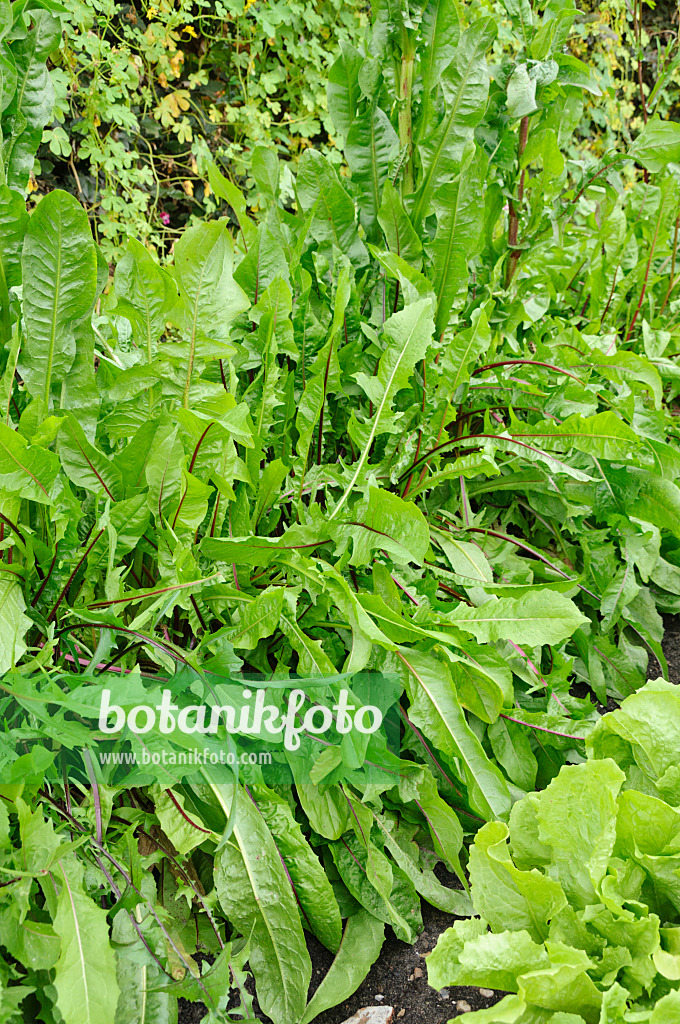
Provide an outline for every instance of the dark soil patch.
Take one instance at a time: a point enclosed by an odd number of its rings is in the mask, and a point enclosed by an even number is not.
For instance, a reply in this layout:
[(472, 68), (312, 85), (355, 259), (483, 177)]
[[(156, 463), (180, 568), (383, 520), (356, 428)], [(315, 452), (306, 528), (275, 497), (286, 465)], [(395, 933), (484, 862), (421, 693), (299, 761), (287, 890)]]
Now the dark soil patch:
[[(484, 997), (478, 988), (466, 987), (444, 989), (439, 993), (428, 986), (425, 956), (434, 948), (439, 937), (456, 920), (452, 916), (423, 903), (423, 915), (424, 929), (414, 946), (410, 946), (396, 939), (390, 929), (378, 960), (358, 990), (349, 1000), (319, 1016), (314, 1024), (341, 1024), (361, 1007), (378, 1004), (392, 1006), (394, 1010), (394, 1024), (403, 1020), (404, 1024), (443, 1024), (466, 1011), (487, 1008), (503, 998), (498, 992)], [(314, 955), (312, 961), (315, 967), (313, 982), (315, 988), (322, 977), (327, 965), (316, 965)], [(330, 955), (324, 950), (325, 954), (330, 964)]]
[[(386, 929), (386, 939), (378, 959), (357, 991), (347, 1001), (315, 1018), (315, 1024), (341, 1024), (363, 1007), (371, 1005), (390, 1006), (394, 1008), (394, 1024), (446, 1024), (450, 1019), (470, 1010), (482, 1009), (495, 1004), (504, 994), (472, 987), (448, 988), (439, 993), (429, 987), (427, 981), (426, 956), (434, 948), (440, 936), (457, 918), (422, 902), (424, 929), (413, 946), (395, 938), (391, 928)], [(310, 997), (322, 981), (333, 960), (333, 955), (308, 934), (307, 941), (313, 969), (309, 992)], [(202, 1004), (191, 1004), (180, 998), (178, 1024), (198, 1024), (208, 1012)], [(455, 887), (460, 887), (459, 881), (440, 866), (435, 870), (443, 883)], [(255, 1000), (255, 1015), (258, 1020), (269, 1021), (260, 1011)], [(249, 988), (253, 991), (251, 978)]]
[[(451, 926), (455, 918), (422, 902), (424, 931), (413, 946), (397, 940), (389, 928), (380, 956), (355, 994), (348, 1000), (319, 1016), (314, 1024), (341, 1024), (359, 1009), (369, 1005), (389, 1005), (395, 1009), (394, 1024), (443, 1024), (469, 1010), (483, 1009), (499, 1002), (503, 994), (482, 995), (482, 990), (471, 987), (450, 988), (438, 993), (427, 984), (426, 956), (434, 947), (440, 934)], [(664, 616), (665, 631), (663, 648), (668, 664), (670, 682), (680, 685), (680, 616)], [(308, 941), (313, 968), (310, 996), (319, 985), (332, 962), (332, 955), (312, 937)], [(207, 1013), (205, 1006), (180, 1000), (178, 1024), (198, 1024)], [(650, 653), (648, 678), (654, 679), (662, 675), (657, 659)], [(267, 1020), (256, 1008), (256, 1017)], [(453, 881), (450, 875), (447, 884)]]
[[(680, 616), (674, 615), (664, 615), (664, 635), (662, 647), (667, 661), (669, 678), (670, 682), (680, 686)], [(648, 671), (648, 678), (653, 679), (663, 676), (657, 659), (650, 653)]]
[[(380, 956), (365, 980), (351, 998), (316, 1018), (315, 1024), (341, 1024), (364, 1006), (374, 1005), (393, 1006), (395, 1024), (445, 1024), (451, 1019), (471, 1009), (476, 1010), (491, 1006), (503, 998), (501, 993), (482, 995), (479, 988), (471, 987), (448, 988), (439, 993), (429, 987), (427, 980), (426, 956), (434, 947), (441, 933), (451, 926), (456, 918), (423, 902), (423, 917), (424, 929), (416, 943), (412, 946), (396, 939), (389, 928)], [(313, 938), (308, 937), (308, 944), (313, 966), (310, 996), (321, 982), (333, 960), (332, 954)], [(178, 1024), (198, 1024), (207, 1012), (205, 1006), (180, 1000)], [(257, 1018), (264, 1021), (270, 1020), (255, 1008)]]

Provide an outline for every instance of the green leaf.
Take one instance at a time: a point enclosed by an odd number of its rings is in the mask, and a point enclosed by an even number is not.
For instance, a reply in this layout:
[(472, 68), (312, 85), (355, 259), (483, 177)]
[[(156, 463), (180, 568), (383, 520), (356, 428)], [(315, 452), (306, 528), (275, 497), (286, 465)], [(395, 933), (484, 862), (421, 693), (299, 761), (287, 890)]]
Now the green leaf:
[(170, 274), (155, 261), (146, 247), (132, 237), (128, 241), (125, 253), (116, 266), (113, 293), (116, 299), (115, 312), (131, 320), (134, 341), (145, 353), (147, 363), (151, 363), (156, 356), (158, 340), (163, 333), (171, 309), (177, 301), (177, 290)]
[(418, 124), (418, 139), (429, 126), (432, 97), (437, 95), (442, 74), (453, 58), (460, 38), (461, 28), (459, 13), (455, 0), (429, 0), (424, 9), (420, 28), (422, 41), (420, 45), (420, 74), (422, 82), (423, 105)]
[(60, 431), (58, 448), (60, 460), (66, 474), (73, 483), (96, 494), (104, 495), (114, 502), (122, 496), (122, 480), (117, 467), (98, 449), (89, 443), (77, 419), (71, 414), (67, 414)]
[(95, 301), (97, 285), (97, 259), (87, 214), (74, 197), (60, 190), (53, 190), (39, 203), (28, 224), (23, 248), (22, 271), (24, 285), (23, 298), (26, 338), (22, 351), (20, 366), (30, 392), (35, 398), (41, 398), (46, 413), (50, 406), (53, 385), (61, 381), (72, 367), (76, 352), (74, 324), (87, 314)]
[(16, 90), (12, 101), (4, 112), (2, 119), (12, 125), (10, 132), (2, 131), (6, 135), (3, 157), (5, 165), (6, 182), (8, 186), (22, 191), (26, 188), (37, 150), (42, 138), (43, 129), (53, 116), (54, 88), (46, 63), (51, 53), (58, 48), (61, 36), (61, 21), (47, 10), (34, 7), (31, 12), (29, 29), (25, 34), (20, 31), (12, 42), (11, 50), (17, 77)]
[(256, 146), (252, 154), (251, 171), (261, 193), (275, 203), (277, 199), (279, 188), (279, 162), (276, 152), (266, 146)]
[(17, 580), (10, 575), (3, 574), (0, 578), (0, 673), (5, 673), (15, 666), (26, 652), (27, 648), (25, 641), (26, 634), (33, 624), (31, 620), (25, 615), (26, 605), (22, 589)]
[(526, 63), (521, 63), (514, 68), (507, 85), (507, 109), (509, 117), (514, 120), (524, 117), (536, 111), (537, 107), (536, 96), (537, 81), (535, 76), (532, 76)]
[(228, 344), (231, 326), (238, 315), (249, 307), (248, 299), (233, 277), (233, 245), (225, 221), (209, 221), (186, 230), (175, 246), (174, 277), (179, 289), (180, 300), (171, 313), (171, 319), (182, 332), (187, 343), (182, 404), (184, 408), (188, 408), (195, 363), (202, 358), (202, 345), (210, 340), (223, 343), (225, 356), (234, 351)]
[(451, 183), (442, 185), (435, 191), (432, 201), (437, 217), (437, 232), (433, 241), (425, 247), (431, 259), (437, 299), (437, 310), (435, 322), (436, 334), (441, 335), (448, 325), (452, 309), (459, 298), (466, 296), (469, 275), (468, 261), (482, 250), (483, 236), (484, 190), (488, 160), (481, 147), (474, 146), (463, 158), (459, 176)]
[(680, 163), (680, 125), (673, 121), (663, 121), (656, 115), (651, 117), (631, 146), (628, 154), (648, 170), (654, 173), (661, 171), (669, 163)]
[(482, 586), (493, 583), (493, 574), (490, 564), (479, 546), (469, 542), (459, 541), (450, 534), (431, 526), (433, 538), (437, 545), (442, 548), (454, 572), (464, 586)]
[(468, 724), (458, 700), (454, 685), (446, 665), (433, 656), (403, 648), (397, 653), (398, 660), (406, 671), (406, 687), (410, 702), (409, 718), (434, 744), (436, 748), (452, 759), (459, 760), (463, 768), (471, 802), (476, 810), (487, 819), (507, 818), (511, 802), (508, 787), (499, 769), (486, 755), (477, 737)]
[(59, 461), (53, 452), (38, 445), (29, 445), (23, 437), (4, 423), (0, 422), (0, 485), (5, 492), (43, 504), (51, 504), (51, 492), (60, 473)]
[(381, 206), (381, 195), (387, 180), (390, 163), (396, 154), (399, 144), (397, 135), (384, 111), (376, 106), (355, 117), (348, 133), (344, 153), (352, 174), (352, 180), (359, 190), (360, 199), (359, 208), (360, 221), (369, 240), (375, 239), (378, 226), (378, 213)]
[(250, 603), (241, 607), (241, 612), (238, 624), (225, 635), (235, 648), (253, 649), (261, 638), (272, 636), (278, 625), (283, 607), (285, 592), (284, 587), (270, 587), (265, 590)]
[(317, 757), (309, 773), (312, 784), (317, 785), (338, 766), (343, 762), (341, 747), (331, 746), (325, 748), (323, 752)]
[(350, 813), (348, 803), (338, 784), (319, 788), (315, 785), (305, 784), (298, 784), (296, 788), (303, 810), (307, 816), (314, 831), (330, 840), (336, 840), (340, 838), (350, 825)]
[(293, 525), (281, 537), (249, 537), (219, 538), (205, 537), (201, 544), (201, 550), (207, 557), (226, 564), (234, 563), (238, 565), (257, 566), (267, 565), (290, 552), (302, 551), (308, 554), (328, 540), (328, 531), (327, 524), (312, 527)]
[(24, 237), (29, 218), (26, 212), (25, 203), (20, 194), (2, 185), (0, 189), (0, 330), (4, 339), (9, 338), (11, 332), (8, 289), (21, 284), (21, 255)]
[(527, 730), (514, 723), (499, 717), (488, 730), (488, 737), (496, 758), (512, 782), (524, 791), (531, 791), (535, 788), (538, 765), (527, 735)]
[(206, 831), (196, 823), (191, 824), (193, 820), (184, 808), (184, 798), (181, 792), (173, 792), (171, 796), (169, 791), (158, 787), (153, 794), (155, 812), (164, 834), (168, 837), (173, 846), (181, 856), (185, 856), (206, 840)]
[(340, 55), (331, 66), (328, 75), (327, 96), (328, 108), (336, 131), (346, 137), (354, 121), (361, 96), (358, 80), (359, 71), (364, 59), (346, 40), (340, 44)]
[(556, 81), (566, 87), (578, 87), (597, 97), (601, 96), (602, 92), (598, 84), (597, 79), (591, 67), (581, 61), (570, 53), (554, 53), (554, 60), (559, 67)]
[(399, 389), (406, 386), (416, 362), (424, 357), (431, 339), (434, 327), (430, 299), (423, 299), (392, 315), (384, 324), (384, 333), (387, 339), (387, 346), (380, 359), (377, 376), (369, 377), (363, 373), (354, 374), (356, 379), (375, 407), (370, 424), (359, 424), (352, 412), (349, 430), (351, 435), (361, 444), (361, 453), (351, 479), (329, 518), (335, 519), (349, 497), (369, 455), (374, 438), (387, 427), (392, 414), (391, 408), (394, 397)]
[(372, 843), (366, 846), (352, 834), (348, 833), (330, 847), (334, 861), (342, 879), (352, 895), (363, 907), (380, 920), (392, 926), (397, 937), (407, 942), (413, 942), (422, 928), (419, 899), (412, 883), (404, 872), (395, 864), (391, 865), (392, 879), (390, 888), (386, 896), (380, 893), (369, 876), (371, 872), (371, 862), (382, 858), (387, 863), (386, 859)]
[(483, 826), (477, 834), (470, 850), (469, 872), (475, 910), (497, 931), (508, 929), (514, 931), (526, 930), (535, 942), (542, 942), (548, 937), (550, 921), (568, 902), (559, 882), (548, 877), (537, 870), (523, 871), (517, 868), (512, 861), (507, 844), (509, 828), (501, 822), (492, 822)]
[[(300, 627), (295, 619), (282, 615), (280, 621), (281, 628), (290, 642), (291, 646), (298, 656), (297, 674), (303, 677), (331, 676), (336, 674), (336, 668), (323, 649), (321, 641), (310, 639)], [(319, 781), (312, 778), (313, 782)]]
[(57, 1005), (65, 1024), (114, 1024), (115, 1013), (119, 990), (116, 974), (116, 961), (114, 952), (110, 945), (106, 911), (99, 907), (85, 892), (82, 885), (83, 867), (75, 858), (60, 861), (57, 877), (60, 887), (56, 915), (53, 922), (54, 930), (61, 940), (61, 953), (55, 968), (55, 986), (57, 994)]
[(502, 598), (487, 601), (478, 607), (460, 606), (446, 615), (447, 620), (465, 631), (473, 634), (479, 642), (492, 643), (505, 638), (515, 643), (533, 646), (544, 644), (556, 644), (568, 637), (587, 620), (570, 599), (551, 590), (538, 593), (529, 593), (517, 598)]
[(624, 700), (620, 708), (600, 719), (587, 742), (588, 749), (596, 759), (612, 758), (623, 765), (636, 763), (648, 782), (664, 790), (667, 783), (671, 786), (669, 795), (675, 796), (676, 778), (676, 766), (680, 761), (680, 695), (676, 686), (659, 679), (647, 683)]
[(680, 490), (674, 482), (645, 471), (638, 470), (636, 476), (642, 479), (642, 484), (635, 500), (629, 503), (626, 510), (630, 515), (668, 531), (676, 537), (680, 537)]
[(593, 901), (599, 885), (606, 873), (616, 837), (617, 796), (626, 776), (610, 759), (563, 767), (559, 774), (539, 797), (537, 811), (540, 840), (550, 846), (562, 886), (569, 900), (579, 908)]
[(356, 991), (380, 953), (384, 939), (385, 925), (366, 910), (362, 909), (348, 918), (337, 955), (321, 983), (307, 1006), (299, 1024), (309, 1024), (327, 1009), (337, 1006)]
[(393, 493), (371, 486), (368, 492), (368, 498), (353, 510), (353, 520), (335, 521), (330, 530), (331, 536), (344, 547), (352, 539), (351, 565), (360, 566), (371, 563), (374, 549), (386, 550), (398, 564), (406, 564), (411, 561), (422, 564), (429, 546), (429, 532), (428, 525), (423, 515), (413, 502), (406, 502)]
[(412, 266), (419, 270), (422, 263), (422, 243), (412, 224), (404, 208), (398, 192), (389, 179), (384, 184), (380, 206), (377, 213), (377, 219), (383, 231), (386, 242), (391, 252), (399, 256)]
[(466, 142), (472, 138), (474, 129), (483, 117), (488, 97), (489, 73), (485, 56), (496, 35), (497, 29), (495, 20), (491, 18), (480, 18), (467, 28), (461, 36), (452, 59), (441, 76), (441, 87), (445, 101), (445, 112), (440, 124), (418, 145), (423, 169), (422, 182), (418, 188), (411, 213), (413, 224), (417, 231), (430, 207), (434, 190), (439, 186), (448, 183), (453, 175), (457, 173)]
[(61, 941), (51, 924), (26, 918), (20, 922), (20, 909), (18, 903), (0, 908), (0, 940), (9, 953), (21, 963), (34, 970), (51, 970), (55, 965), (60, 956)]
[[(218, 898), (227, 917), (250, 942), (250, 965), (255, 977), (257, 998), (263, 1012), (281, 1024), (296, 1024), (304, 1011), (311, 968), (296, 904), (272, 835), (260, 813), (242, 789), (238, 786), (235, 803), (232, 834), (216, 855), (214, 869), (214, 879)], [(231, 796), (225, 796), (221, 801), (223, 806), (229, 807)]]
[(283, 247), (268, 227), (262, 222), (249, 247), (248, 252), (239, 264), (234, 273), (234, 278), (249, 297), (253, 305), (257, 305), (264, 292), (277, 277), (286, 282), (290, 280), (290, 270)]
[(333, 246), (360, 265), (366, 261), (366, 250), (358, 235), (354, 203), (342, 185), (333, 167), (320, 153), (312, 149), (305, 149), (299, 163), (296, 185), (299, 198), (304, 212), (312, 212), (311, 235), (331, 252)]
[(472, 312), (470, 327), (457, 333), (445, 347), (441, 361), (442, 371), (437, 386), (437, 402), (445, 402), (445, 408), (443, 421), (445, 424), (448, 413), (448, 403), (452, 402), (459, 386), (469, 381), (473, 366), (477, 359), (487, 351), (491, 343), (491, 333), (486, 313), (483, 309), (479, 308)]
[[(124, 908), (118, 911), (113, 918), (112, 937), (117, 953), (117, 976), (120, 992), (116, 1011), (115, 1024), (171, 1024), (177, 1024), (177, 998), (160, 990), (166, 978), (154, 956), (161, 957), (164, 953), (160, 928), (150, 929), (148, 912), (143, 914), (141, 904), (131, 911), (137, 922), (144, 926), (142, 932), (152, 952), (145, 947), (131, 920), (130, 915)], [(203, 993), (205, 999), (206, 988), (204, 984)]]
[(339, 908), (332, 889), (321, 863), (305, 838), (286, 799), (264, 785), (255, 785), (251, 790), (254, 799), (271, 832), (281, 857), (285, 864), (300, 909), (302, 925), (312, 932), (331, 952), (337, 952), (340, 946), (342, 934), (342, 924)]

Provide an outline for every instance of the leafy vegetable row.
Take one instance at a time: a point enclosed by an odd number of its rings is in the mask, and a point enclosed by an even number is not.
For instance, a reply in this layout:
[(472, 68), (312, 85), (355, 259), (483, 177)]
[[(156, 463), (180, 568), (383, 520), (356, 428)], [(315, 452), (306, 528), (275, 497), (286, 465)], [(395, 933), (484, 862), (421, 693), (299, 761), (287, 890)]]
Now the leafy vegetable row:
[[(262, 214), (255, 222), (237, 188), (214, 166), (209, 183), (229, 215), (188, 228), (165, 266), (132, 239), (111, 280), (81, 206), (63, 191), (47, 195), (29, 219), (19, 192), (0, 188), (3, 275), (0, 401), (0, 610), (5, 828), (0, 892), (7, 991), (45, 1023), (82, 1021), (173, 1020), (179, 994), (208, 1004), (213, 1023), (252, 1016), (244, 971), (248, 962), (261, 1008), (278, 1024), (306, 1022), (352, 993), (380, 948), (386, 924), (408, 942), (418, 933), (421, 897), (461, 917), (473, 913), (466, 892), (444, 886), (434, 870), (440, 862), (466, 884), (464, 835), (510, 818), (512, 805), (581, 759), (603, 706), (640, 690), (651, 651), (665, 672), (660, 611), (677, 611), (680, 594), (680, 492), (678, 488), (676, 266), (680, 129), (652, 118), (627, 153), (614, 154), (586, 181), (563, 155), (592, 81), (588, 68), (563, 51), (573, 10), (508, 3), (519, 52), (496, 67), (486, 61), (496, 25), (446, 0), (431, 0), (405, 15), (399, 3), (378, 3), (363, 53), (345, 47), (331, 74), (327, 99), (350, 170), (344, 177), (311, 148), (300, 159), (293, 203), (281, 191), (278, 157), (266, 148), (252, 154)], [(381, 739), (327, 748), (308, 735), (299, 760), (270, 740), (271, 765), (242, 764), (236, 780), (178, 770), (166, 780), (98, 762), (93, 724), (105, 689), (122, 709), (159, 703), (162, 688), (182, 707), (228, 697), (220, 677), (258, 674), (275, 700), (299, 677), (330, 681), (348, 673), (360, 699), (362, 672), (393, 680), (401, 725), (401, 756), (387, 753)], [(337, 954), (333, 966), (308, 1005), (311, 969), (305, 929)], [(633, 159), (643, 169), (632, 188), (624, 188), (618, 168)], [(191, 955), (197, 948), (218, 958), (202, 976)], [(138, 740), (123, 731), (116, 753), (135, 751)], [(376, 783), (369, 769), (377, 762), (394, 774)]]

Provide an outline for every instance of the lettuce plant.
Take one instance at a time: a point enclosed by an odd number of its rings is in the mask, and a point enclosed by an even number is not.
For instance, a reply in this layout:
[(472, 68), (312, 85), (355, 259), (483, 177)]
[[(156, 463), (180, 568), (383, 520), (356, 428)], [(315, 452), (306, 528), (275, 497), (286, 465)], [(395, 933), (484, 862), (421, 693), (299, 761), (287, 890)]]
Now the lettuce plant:
[(588, 761), (564, 767), (543, 792), (528, 795), (513, 806), (509, 823), (488, 823), (478, 832), (470, 852), (469, 870), (473, 902), (479, 917), (457, 922), (443, 935), (428, 959), (428, 979), (437, 989), (449, 984), (480, 985), (510, 993), (495, 1007), (457, 1017), (464, 1024), (544, 1022), (577, 1024), (624, 1020), (672, 1024), (680, 1011), (680, 889), (678, 883), (678, 757), (680, 753), (680, 697), (672, 684), (656, 679), (625, 700), (618, 711), (605, 715), (588, 737)]

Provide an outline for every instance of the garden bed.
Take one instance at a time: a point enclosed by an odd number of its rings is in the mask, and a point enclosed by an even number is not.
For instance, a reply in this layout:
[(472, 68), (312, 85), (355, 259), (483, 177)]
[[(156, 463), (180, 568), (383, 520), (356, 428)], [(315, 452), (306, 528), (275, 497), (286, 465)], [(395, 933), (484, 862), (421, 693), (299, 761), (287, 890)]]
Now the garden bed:
[[(314, 1024), (342, 1024), (362, 1007), (373, 1005), (393, 1006), (395, 1024), (401, 1019), (406, 1024), (442, 1024), (463, 1013), (492, 1006), (501, 999), (502, 993), (487, 994), (490, 990), (468, 986), (447, 988), (438, 993), (428, 985), (425, 957), (435, 946), (439, 937), (455, 921), (454, 917), (435, 908), (423, 900), (422, 907), (424, 929), (413, 946), (400, 941), (390, 932), (377, 961), (352, 997), (317, 1017)], [(668, 673), (671, 683), (680, 684), (680, 617), (664, 616), (665, 630), (663, 648), (668, 664)], [(310, 997), (332, 964), (333, 957), (317, 940), (307, 937), (313, 968)], [(198, 1024), (208, 1012), (204, 1005), (180, 1000), (178, 1024)], [(647, 676), (654, 679), (660, 672), (655, 659), (651, 657)], [(447, 873), (446, 884), (452, 884), (457, 880)], [(256, 1009), (258, 1019), (268, 1020)]]

